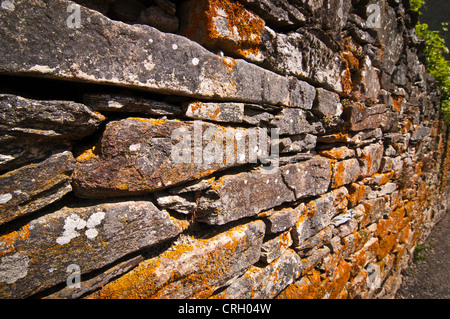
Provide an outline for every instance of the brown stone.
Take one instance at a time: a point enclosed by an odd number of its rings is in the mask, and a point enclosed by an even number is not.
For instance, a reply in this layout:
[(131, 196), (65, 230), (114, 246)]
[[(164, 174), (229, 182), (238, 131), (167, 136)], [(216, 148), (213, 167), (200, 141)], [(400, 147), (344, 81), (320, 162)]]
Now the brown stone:
[[(247, 146), (250, 132), (255, 133), (259, 140), (267, 143), (267, 135), (262, 134), (260, 128), (244, 129), (226, 128), (205, 122), (183, 122), (175, 120), (136, 118), (130, 118), (108, 123), (97, 148), (88, 156), (81, 156), (75, 166), (73, 177), (73, 183), (75, 194), (80, 197), (108, 197), (144, 194), (209, 175), (215, 171), (249, 162), (250, 158), (249, 148), (246, 146), (242, 149), (235, 148), (238, 139), (242, 140)], [(227, 142), (229, 134), (232, 138)], [(260, 145), (257, 140), (256, 148)]]

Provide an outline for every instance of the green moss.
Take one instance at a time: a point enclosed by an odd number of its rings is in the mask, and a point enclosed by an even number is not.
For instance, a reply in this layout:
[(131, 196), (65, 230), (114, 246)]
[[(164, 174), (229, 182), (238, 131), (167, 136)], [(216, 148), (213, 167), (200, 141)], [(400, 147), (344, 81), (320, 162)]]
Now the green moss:
[[(416, 33), (419, 38), (425, 40), (425, 47), (426, 67), (429, 73), (436, 78), (441, 90), (441, 112), (447, 125), (450, 126), (450, 61), (445, 59), (444, 54), (449, 53), (449, 50), (445, 43), (443, 36), (443, 32), (448, 32), (448, 23), (442, 23), (442, 29), (439, 31), (430, 30), (428, 24), (419, 22), (416, 26)], [(412, 9), (420, 14), (420, 10), (425, 3), (425, 0), (411, 0), (411, 5)]]

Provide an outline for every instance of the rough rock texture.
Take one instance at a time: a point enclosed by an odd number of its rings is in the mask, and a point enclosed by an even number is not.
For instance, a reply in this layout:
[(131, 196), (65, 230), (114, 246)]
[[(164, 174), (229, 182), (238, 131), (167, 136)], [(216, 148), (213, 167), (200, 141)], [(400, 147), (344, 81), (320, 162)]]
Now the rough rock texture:
[(42, 162), (35, 164), (27, 165), (0, 176), (0, 185), (2, 185), (0, 211), (0, 225), (23, 215), (31, 213), (40, 209), (63, 197), (64, 195), (72, 190), (70, 179), (75, 161), (70, 152), (64, 152), (50, 157)]
[[(3, 298), (14, 297), (22, 297), (39, 291), (66, 280), (67, 276), (66, 267), (71, 264), (76, 264), (80, 266), (82, 272), (86, 272), (100, 268), (134, 251), (157, 244), (177, 235), (187, 226), (187, 222), (173, 218), (165, 211), (160, 211), (151, 202), (143, 201), (131, 201), (74, 208), (66, 207), (37, 219), (33, 220), (13, 233), (0, 237), (2, 280), (0, 284), (0, 293)], [(45, 270), (45, 276), (41, 275)]]
[(0, 298), (392, 298), (418, 243), (422, 243), (449, 207), (450, 144), (448, 130), (439, 115), (439, 89), (423, 64), (422, 43), (416, 38), (409, 1), (292, 0), (53, 0), (2, 1), (0, 12)]
[(259, 259), (260, 249), (264, 232), (264, 224), (260, 221), (255, 221), (242, 226), (238, 226), (209, 238), (192, 239), (185, 243), (176, 244), (159, 256), (143, 262), (129, 273), (105, 286), (99, 291), (88, 297), (92, 298), (205, 298), (209, 296), (218, 288), (226, 284), (229, 279), (241, 274)]

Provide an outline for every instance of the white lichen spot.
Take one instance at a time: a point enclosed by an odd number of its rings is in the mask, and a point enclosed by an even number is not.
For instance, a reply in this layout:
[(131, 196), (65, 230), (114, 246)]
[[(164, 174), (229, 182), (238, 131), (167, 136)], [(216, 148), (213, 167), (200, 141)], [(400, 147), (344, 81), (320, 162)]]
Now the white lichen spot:
[(9, 193), (5, 194), (1, 194), (0, 197), (0, 204), (4, 204), (8, 202), (8, 201), (12, 199), (12, 195)]
[(21, 252), (18, 252), (13, 255), (2, 257), (0, 264), (0, 282), (4, 282), (7, 284), (13, 284), (18, 280), (25, 277), (27, 275), (29, 260), (28, 256)]
[(86, 230), (85, 235), (86, 233), (87, 238), (92, 240), (93, 239), (98, 235), (98, 231), (94, 228), (89, 228), (91, 229)]
[(178, 45), (176, 44), (172, 44), (172, 48), (173, 50), (177, 50), (178, 49)]
[(140, 144), (133, 144), (129, 146), (129, 150), (132, 152), (136, 152), (140, 150), (141, 146)]
[(77, 215), (73, 214), (66, 218), (64, 227), (64, 231), (62, 235), (56, 239), (56, 242), (61, 245), (67, 244), (74, 238), (79, 236), (81, 234), (77, 230), (79, 231), (87, 227), (85, 234), (88, 239), (94, 239), (98, 235), (98, 231), (94, 228), (99, 225), (105, 217), (105, 212), (98, 212), (91, 215), (87, 221), (84, 220)]
[(108, 107), (113, 108), (119, 109), (123, 107), (125, 105), (116, 101), (111, 100), (109, 101), (108, 102)]
[(50, 66), (35, 65), (28, 70), (32, 71), (36, 71), (40, 73), (51, 73), (55, 71), (57, 69), (53, 68), (48, 67)]
[(192, 64), (195, 66), (199, 64), (199, 59), (195, 57), (192, 59)]
[(64, 231), (62, 235), (56, 239), (56, 242), (61, 245), (67, 244), (68, 243), (74, 238), (79, 236), (80, 235), (75, 229), (81, 230), (82, 229), (82, 225), (84, 221), (77, 215), (76, 214), (72, 214), (66, 218), (65, 221), (64, 227)]
[(1, 8), (9, 11), (14, 11), (15, 9), (14, 0), (6, 0), (1, 3)]
[(100, 225), (101, 221), (105, 218), (106, 214), (103, 212), (97, 212), (90, 216), (90, 217), (87, 222), (87, 227), (90, 229), (95, 227), (98, 225)]

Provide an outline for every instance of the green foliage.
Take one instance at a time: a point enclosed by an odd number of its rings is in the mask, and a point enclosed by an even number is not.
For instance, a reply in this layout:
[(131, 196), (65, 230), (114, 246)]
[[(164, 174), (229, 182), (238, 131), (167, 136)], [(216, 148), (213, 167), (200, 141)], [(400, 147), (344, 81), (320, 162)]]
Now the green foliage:
[[(425, 40), (426, 47), (425, 48), (426, 66), (429, 73), (436, 78), (441, 90), (441, 112), (443, 113), (446, 124), (450, 126), (450, 61), (446, 60), (444, 56), (445, 53), (449, 53), (449, 49), (446, 47), (445, 42), (441, 34), (441, 32), (448, 32), (447, 23), (442, 23), (443, 27), (441, 31), (435, 31), (429, 30), (428, 24), (419, 22), (416, 26), (416, 33), (418, 37)], [(420, 8), (425, 4), (425, 0), (411, 0), (411, 5), (412, 9), (419, 12)]]

